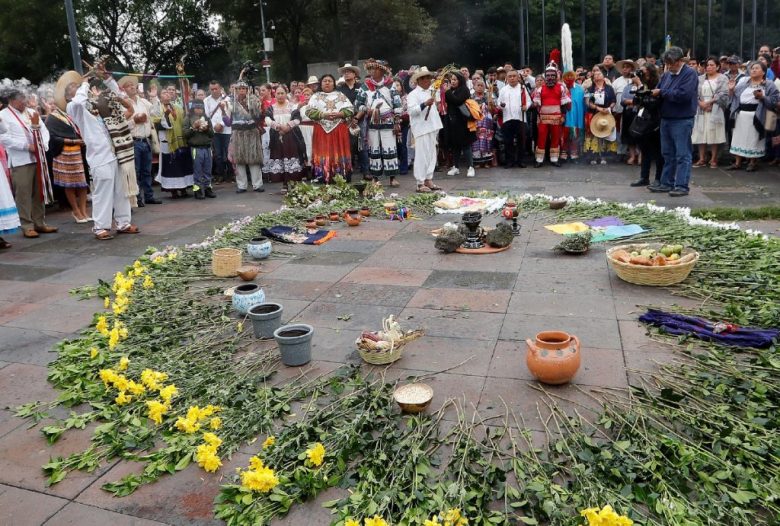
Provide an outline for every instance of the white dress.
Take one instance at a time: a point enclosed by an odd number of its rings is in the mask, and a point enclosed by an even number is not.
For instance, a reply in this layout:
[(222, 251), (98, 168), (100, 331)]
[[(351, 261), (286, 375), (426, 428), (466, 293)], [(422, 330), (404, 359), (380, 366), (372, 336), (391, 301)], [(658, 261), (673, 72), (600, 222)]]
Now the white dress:
[[(0, 185), (0, 234), (5, 234), (12, 233), (18, 230), (20, 226), (20, 221), (17, 210), (14, 197), (11, 189), (8, 177), (9, 172), (6, 153), (4, 149), (0, 155)], [(0, 134), (4, 134), (7, 130), (4, 122), (0, 119)], [(4, 148), (1, 145), (0, 149)]]
[[(725, 117), (723, 109), (716, 102), (709, 113), (700, 109), (696, 113), (692, 137), (692, 143), (710, 145), (722, 144), (726, 142)], [(715, 97), (716, 81), (705, 80), (699, 87), (699, 101), (710, 102)]]
[[(765, 142), (760, 136), (753, 124), (755, 111), (739, 111), (736, 116), (734, 130), (730, 149), (730, 153), (736, 155), (747, 158), (762, 158), (765, 154)], [(754, 95), (752, 86), (748, 86), (740, 95), (740, 104), (756, 104), (759, 102)]]

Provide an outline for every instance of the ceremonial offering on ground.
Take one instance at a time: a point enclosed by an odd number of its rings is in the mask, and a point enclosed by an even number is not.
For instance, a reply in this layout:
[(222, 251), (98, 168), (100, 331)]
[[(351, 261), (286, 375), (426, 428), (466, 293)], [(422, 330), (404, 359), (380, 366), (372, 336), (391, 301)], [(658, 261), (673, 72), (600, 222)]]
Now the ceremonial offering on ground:
[(250, 281), (254, 279), (260, 271), (259, 267), (252, 265), (243, 265), (237, 269), (237, 273), (240, 278), (245, 281)]
[(394, 362), (401, 358), (404, 345), (410, 341), (422, 336), (423, 330), (404, 331), (392, 315), (382, 321), (383, 330), (375, 332), (364, 331), (355, 343), (361, 358), (368, 363), (376, 365), (382, 365)]
[(237, 270), (241, 265), (241, 251), (234, 248), (220, 248), (214, 250), (212, 253), (212, 271), (215, 276), (220, 277), (232, 277), (237, 275)]
[(255, 337), (263, 339), (268, 339), (273, 338), (275, 330), (281, 326), (281, 318), (283, 311), (283, 306), (277, 303), (261, 303), (250, 308), (247, 316), (251, 319)]
[(569, 382), (576, 374), (581, 364), (580, 351), (580, 342), (577, 337), (562, 331), (545, 331), (537, 334), (534, 340), (526, 339), (528, 350), (526, 356), (526, 363), (529, 370), (539, 382), (554, 385), (559, 385)]
[(401, 408), (402, 412), (410, 414), (414, 414), (422, 412), (430, 405), (433, 397), (433, 390), (429, 385), (422, 383), (414, 383), (401, 386), (395, 389), (393, 396), (395, 400)]
[(607, 250), (606, 255), (609, 265), (621, 279), (632, 284), (654, 286), (666, 286), (676, 284), (685, 280), (693, 269), (699, 259), (699, 253), (691, 249), (684, 249), (681, 245), (678, 252), (670, 252), (669, 258), (659, 251), (665, 249), (667, 245), (655, 243), (656, 244), (630, 244), (617, 246)]
[(270, 256), (272, 252), (272, 242), (266, 237), (257, 237), (250, 240), (247, 244), (247, 253), (255, 259), (264, 259)]

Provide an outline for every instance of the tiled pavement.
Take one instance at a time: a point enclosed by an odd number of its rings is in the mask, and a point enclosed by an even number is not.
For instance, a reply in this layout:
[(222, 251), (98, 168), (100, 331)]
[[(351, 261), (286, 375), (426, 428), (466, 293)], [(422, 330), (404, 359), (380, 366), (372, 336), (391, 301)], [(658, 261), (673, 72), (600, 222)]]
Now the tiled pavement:
[[(670, 349), (650, 340), (635, 320), (640, 304), (690, 304), (689, 300), (671, 297), (666, 290), (631, 286), (617, 279), (606, 266), (602, 247), (582, 257), (563, 257), (550, 252), (558, 237), (543, 228), (551, 217), (544, 214), (522, 220), (522, 233), (509, 251), (490, 256), (444, 255), (435, 251), (429, 231), (442, 223), (443, 217), (400, 223), (371, 218), (356, 229), (337, 225), (338, 237), (321, 247), (281, 247), (296, 256), (267, 260), (260, 279), (269, 298), (285, 305), (285, 318), (312, 324), (316, 328), (310, 374), (324, 373), (344, 363), (360, 361), (352, 343), (362, 329), (374, 327), (385, 315), (396, 314), (405, 327), (423, 327), (426, 335), (408, 345), (402, 359), (385, 372), (389, 379), (425, 374), (436, 393), (434, 404), (455, 396), (486, 419), (503, 414), (505, 405), (523, 416), (526, 426), (541, 432), (544, 412), (536, 410), (541, 394), (524, 364), (525, 339), (544, 329), (556, 328), (577, 334), (583, 342), (583, 363), (573, 385), (546, 389), (579, 408), (595, 406), (598, 389), (626, 387), (634, 372), (674, 358)], [(211, 503), (223, 478), (193, 467), (140, 489), (128, 498), (114, 498), (99, 488), (104, 482), (116, 480), (136, 467), (116, 462), (91, 474), (76, 473), (47, 489), (40, 468), (51, 457), (81, 450), (89, 443), (90, 429), (65, 434), (55, 446), (47, 446), (38, 429), (13, 416), (8, 409), (32, 400), (53, 400), (58, 394), (46, 383), (46, 366), (55, 356), (51, 346), (85, 327), (99, 306), (95, 301), (79, 301), (67, 293), (71, 288), (110, 277), (150, 245), (180, 244), (200, 240), (229, 219), (275, 209), (281, 200), (277, 192), (236, 195), (225, 185), (215, 201), (172, 200), (136, 211), (135, 218), (143, 233), (100, 243), (93, 240), (87, 227), (71, 223), (66, 212), (49, 213), (50, 222), (61, 227), (60, 233), (30, 240), (13, 237), (14, 248), (0, 253), (0, 525), (81, 525), (212, 524)], [(477, 179), (441, 178), (446, 190), (492, 189), (572, 195), (632, 201), (647, 199), (649, 194), (626, 186), (637, 175), (632, 168), (609, 166), (592, 172), (588, 166), (557, 170), (479, 170)], [(780, 186), (779, 172), (735, 175), (713, 170), (696, 174), (700, 182), (686, 202), (655, 196), (660, 204), (749, 206), (777, 202)], [(328, 512), (314, 503), (296, 508), (281, 524), (328, 524)], [(225, 463), (224, 475), (246, 463), (253, 446), (247, 446)], [(403, 179), (402, 194), (414, 187), (410, 177)], [(340, 490), (331, 490), (317, 501), (335, 499)], [(764, 223), (759, 227), (777, 232), (778, 223)], [(299, 373), (285, 370), (282, 378)]]

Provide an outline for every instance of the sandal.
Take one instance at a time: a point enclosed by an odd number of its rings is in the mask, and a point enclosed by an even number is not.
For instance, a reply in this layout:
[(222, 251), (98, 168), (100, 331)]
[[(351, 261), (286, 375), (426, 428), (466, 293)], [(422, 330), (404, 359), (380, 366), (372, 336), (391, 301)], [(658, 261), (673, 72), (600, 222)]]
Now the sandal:
[(695, 167), (703, 167), (707, 164), (706, 163), (704, 160), (700, 160), (698, 161), (691, 166)]
[(718, 162), (716, 161), (712, 161), (709, 163), (709, 167), (713, 169), (716, 168), (718, 168)]
[(114, 236), (113, 236), (109, 230), (100, 230), (95, 233), (95, 235), (96, 239), (101, 240), (108, 240), (113, 239)]
[(400, 183), (396, 180), (392, 180), (388, 185), (388, 186), (393, 187), (400, 187)]
[(757, 170), (757, 165), (755, 164), (749, 164), (747, 168), (746, 169), (747, 172), (756, 172)]
[(136, 234), (140, 232), (140, 229), (135, 225), (129, 224), (131, 225), (129, 225), (122, 229), (118, 229), (117, 232), (119, 234)]
[(732, 164), (728, 167), (725, 169), (728, 171), (732, 171), (741, 170), (742, 168), (741, 164), (737, 164), (736, 163)]
[(428, 188), (432, 191), (439, 191), (442, 189), (436, 185), (430, 180), (426, 180), (424, 184), (424, 186)]
[(13, 245), (2, 238), (0, 238), (0, 249), (10, 249), (12, 246)]
[(418, 184), (416, 192), (419, 193), (429, 193), (433, 190), (427, 186)]

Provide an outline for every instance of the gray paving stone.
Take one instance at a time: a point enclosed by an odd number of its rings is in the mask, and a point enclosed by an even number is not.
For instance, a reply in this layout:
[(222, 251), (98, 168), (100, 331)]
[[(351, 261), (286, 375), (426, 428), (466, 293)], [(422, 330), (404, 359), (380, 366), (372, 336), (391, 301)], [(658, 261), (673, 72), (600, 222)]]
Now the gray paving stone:
[(614, 318), (608, 319), (543, 315), (516, 314), (512, 313), (506, 315), (503, 326), (500, 332), (500, 339), (515, 340), (524, 340), (528, 338), (534, 338), (536, 334), (543, 331), (558, 330), (570, 333), (579, 337), (584, 347), (592, 347), (622, 350), (618, 323)]
[(48, 519), (69, 503), (64, 499), (6, 485), (0, 483), (0, 524), (9, 526), (38, 525), (44, 524)]
[(476, 290), (504, 290), (513, 288), (516, 278), (516, 274), (509, 272), (453, 271), (447, 270), (434, 270), (424, 283), (422, 287), (431, 288), (464, 288)]
[[(56, 343), (65, 337), (65, 333), (44, 332), (35, 328), (21, 328), (6, 326), (0, 326), (0, 360), (8, 362), (23, 363), (39, 365), (46, 365), (56, 358), (54, 347)], [(39, 325), (43, 323), (39, 319)]]
[(353, 268), (366, 259), (365, 253), (353, 252), (345, 252), (332, 251), (328, 252), (320, 252), (308, 254), (292, 259), (288, 264), (295, 265), (328, 265), (337, 266), (345, 268)]
[(0, 279), (5, 280), (32, 282), (48, 276), (52, 276), (63, 272), (65, 268), (50, 267), (29, 265), (12, 265), (0, 263)]

